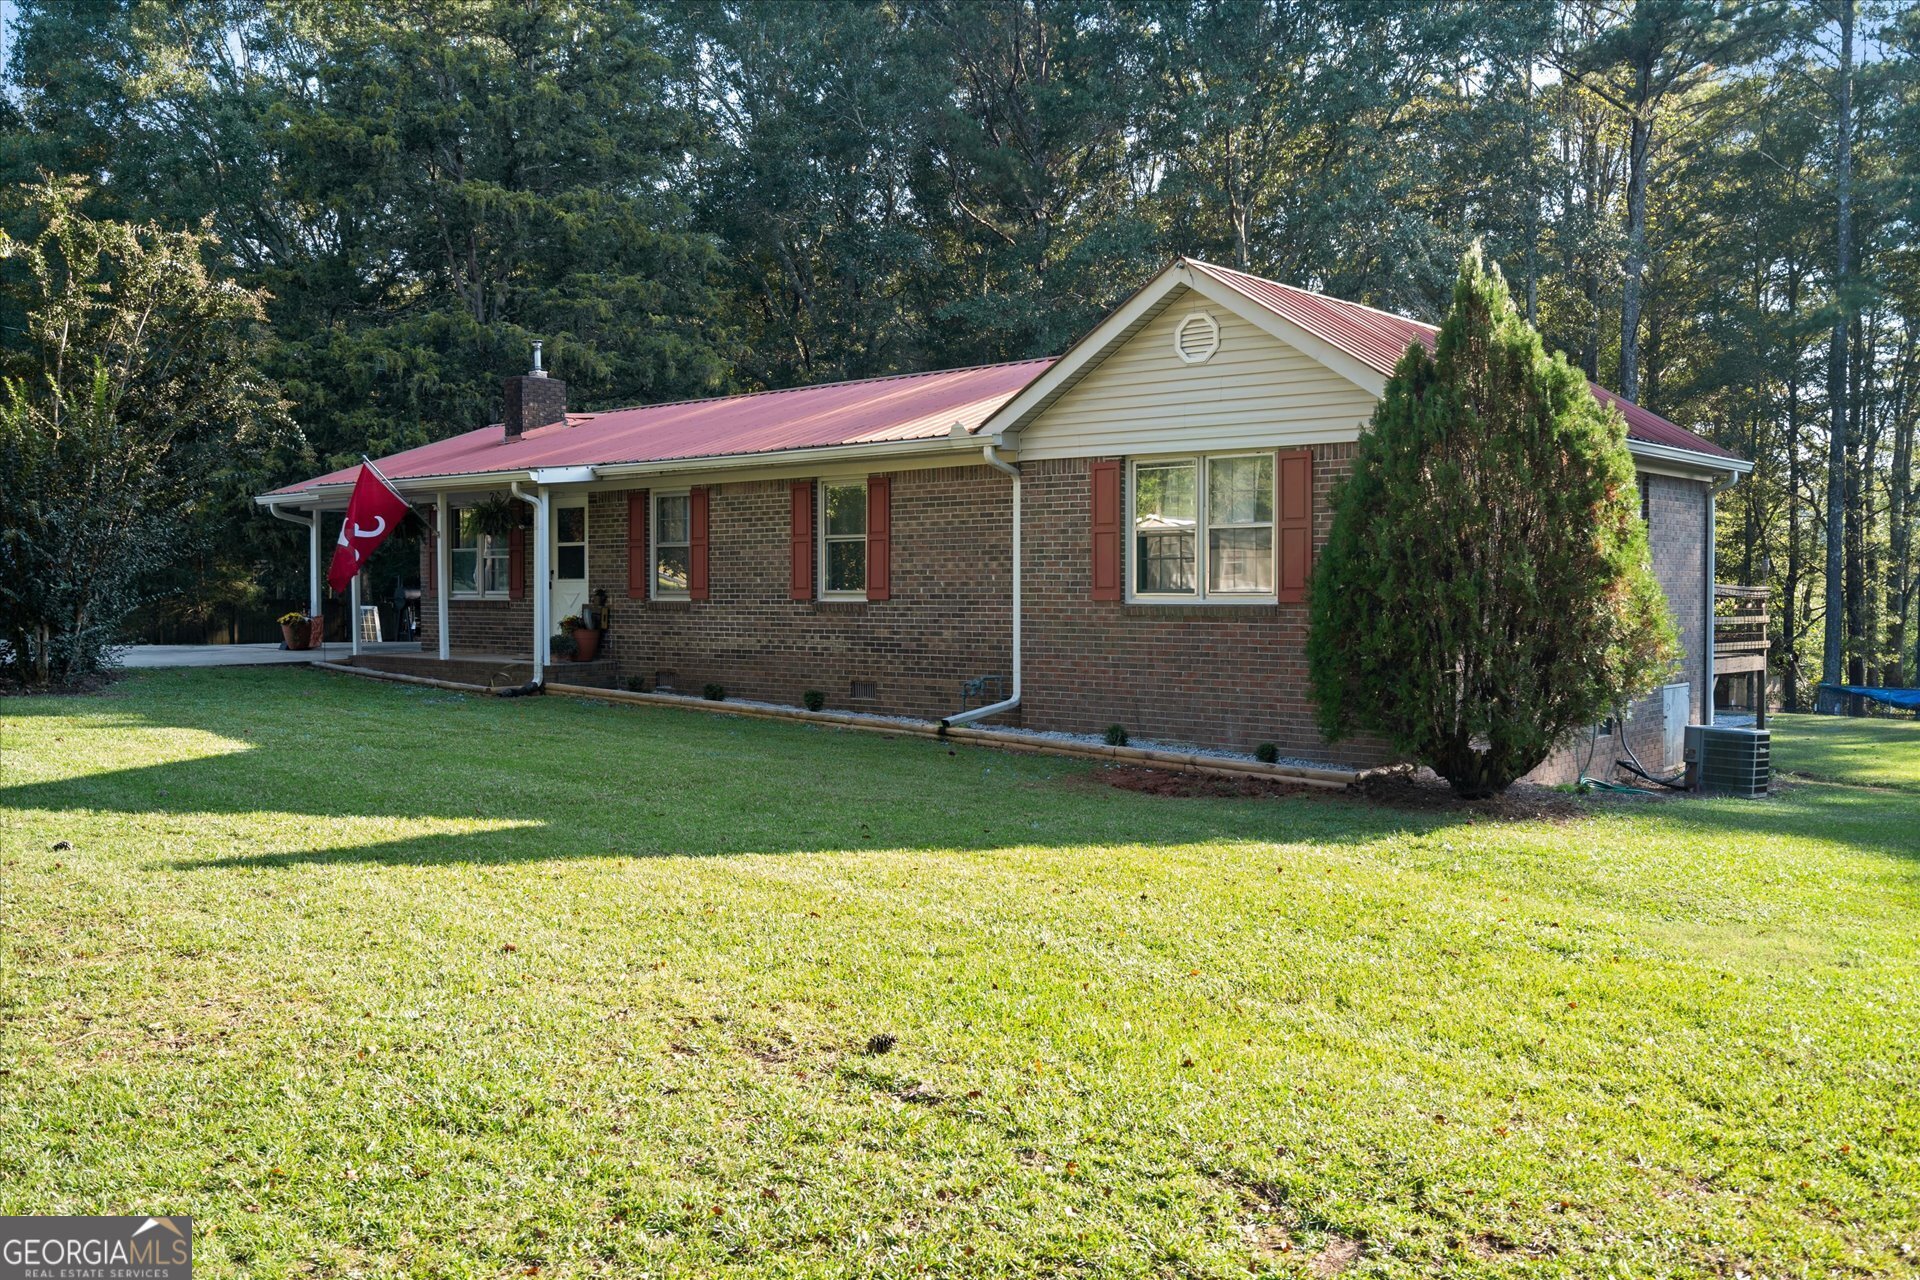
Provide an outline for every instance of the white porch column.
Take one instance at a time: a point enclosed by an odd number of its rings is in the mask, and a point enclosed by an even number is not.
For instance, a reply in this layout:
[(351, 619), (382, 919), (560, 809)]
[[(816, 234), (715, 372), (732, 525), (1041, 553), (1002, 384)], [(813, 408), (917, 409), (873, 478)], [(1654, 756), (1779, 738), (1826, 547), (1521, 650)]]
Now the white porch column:
[(451, 568), (449, 526), (449, 509), (446, 494), (442, 491), (436, 497), (435, 567), (434, 571), (438, 658), (443, 661), (450, 658), (449, 605)]
[(360, 577), (357, 572), (352, 579), (350, 588), (349, 615), (350, 654), (358, 656), (360, 649)]
[(322, 609), (321, 586), (321, 514), (317, 508), (310, 513), (309, 536), (309, 616), (320, 616)]
[(534, 550), (531, 588), (534, 592), (534, 623), (533, 680), (537, 683), (543, 682), (545, 669), (551, 662), (550, 644), (552, 627), (549, 615), (550, 607), (551, 528), (549, 491), (545, 485), (537, 487), (534, 508)]

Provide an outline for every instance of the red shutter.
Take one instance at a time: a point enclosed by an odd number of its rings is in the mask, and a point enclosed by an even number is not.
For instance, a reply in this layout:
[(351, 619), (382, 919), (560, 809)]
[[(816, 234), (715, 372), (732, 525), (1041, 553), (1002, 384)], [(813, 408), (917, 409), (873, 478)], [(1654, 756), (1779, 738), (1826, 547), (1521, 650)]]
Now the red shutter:
[(646, 599), (649, 593), (650, 569), (648, 545), (649, 531), (649, 491), (645, 490), (629, 490), (627, 543), (628, 567), (627, 595), (631, 599)]
[(509, 597), (515, 601), (525, 597), (528, 574), (527, 565), (527, 548), (526, 529), (516, 526), (509, 533)]
[(1296, 603), (1305, 600), (1312, 560), (1313, 526), (1313, 466), (1311, 449), (1280, 451), (1276, 465), (1277, 486), (1276, 535), (1278, 558), (1278, 600)]
[(689, 551), (689, 599), (699, 601), (709, 600), (709, 491), (704, 488), (692, 488), (689, 493), (690, 546)]
[(890, 535), (890, 476), (869, 476), (867, 490), (867, 577), (866, 596), (869, 601), (882, 601), (890, 599), (891, 540)]
[(813, 598), (814, 533), (813, 528), (813, 504), (814, 484), (810, 481), (795, 481), (791, 486), (790, 556), (791, 566), (790, 599), (808, 601)]
[(1091, 598), (1097, 601), (1117, 601), (1123, 598), (1121, 544), (1121, 463), (1117, 461), (1095, 461), (1091, 467), (1092, 590)]

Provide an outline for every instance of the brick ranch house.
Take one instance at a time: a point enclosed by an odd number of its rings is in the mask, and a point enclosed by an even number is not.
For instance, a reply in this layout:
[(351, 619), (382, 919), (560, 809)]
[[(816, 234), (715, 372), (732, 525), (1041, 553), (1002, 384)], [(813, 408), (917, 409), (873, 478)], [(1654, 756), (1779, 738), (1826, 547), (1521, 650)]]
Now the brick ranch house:
[[(713, 681), (733, 696), (792, 705), (819, 689), (830, 708), (922, 717), (1094, 734), (1117, 722), (1136, 737), (1246, 750), (1271, 741), (1284, 755), (1350, 765), (1382, 762), (1377, 742), (1324, 743), (1315, 727), (1305, 679), (1306, 579), (1331, 525), (1330, 499), (1399, 354), (1436, 333), (1425, 324), (1188, 258), (1173, 262), (1060, 357), (599, 412), (568, 413), (563, 383), (536, 373), (506, 380), (506, 421), (378, 460), (378, 467), (429, 516), (421, 567), (424, 652), (407, 670), (514, 657), (542, 676), (555, 623), (604, 590), (608, 599), (604, 657), (552, 677), (695, 692)], [(1713, 496), (1751, 467), (1716, 445), (1596, 387), (1625, 416), (1657, 568), (1686, 650), (1671, 684), (1629, 710), (1626, 731), (1649, 768), (1677, 765), (1681, 727), (1712, 716)], [(320, 476), (257, 498), (276, 514), (309, 526), (316, 612), (321, 513), (343, 510), (353, 471)], [(505, 494), (530, 517), (503, 537), (482, 531), (474, 507)], [(1568, 777), (1577, 763), (1564, 751), (1539, 776)], [(1604, 767), (1619, 744), (1602, 740), (1595, 760)]]

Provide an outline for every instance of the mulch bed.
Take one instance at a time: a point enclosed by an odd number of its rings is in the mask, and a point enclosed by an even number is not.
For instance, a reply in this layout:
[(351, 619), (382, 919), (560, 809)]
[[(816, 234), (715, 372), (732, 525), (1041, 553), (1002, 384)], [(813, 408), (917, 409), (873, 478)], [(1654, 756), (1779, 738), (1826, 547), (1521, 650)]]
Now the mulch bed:
[(1137, 766), (1115, 766), (1096, 770), (1095, 777), (1106, 785), (1143, 794), (1176, 798), (1357, 798), (1388, 808), (1455, 815), (1494, 821), (1567, 821), (1589, 812), (1582, 797), (1548, 788), (1517, 782), (1503, 795), (1482, 802), (1459, 799), (1445, 782), (1429, 772), (1398, 771), (1369, 775), (1353, 788), (1340, 791), (1260, 778), (1188, 773)]
[(1255, 777), (1235, 777), (1213, 774), (1196, 774), (1137, 766), (1116, 766), (1099, 769), (1095, 775), (1108, 786), (1159, 796), (1186, 798), (1248, 798), (1295, 797), (1307, 794), (1329, 794), (1328, 790)]
[(119, 668), (106, 671), (87, 674), (65, 683), (42, 686), (38, 685), (24, 685), (7, 678), (0, 678), (0, 697), (49, 695), (60, 696), (90, 695), (104, 692), (124, 674)]

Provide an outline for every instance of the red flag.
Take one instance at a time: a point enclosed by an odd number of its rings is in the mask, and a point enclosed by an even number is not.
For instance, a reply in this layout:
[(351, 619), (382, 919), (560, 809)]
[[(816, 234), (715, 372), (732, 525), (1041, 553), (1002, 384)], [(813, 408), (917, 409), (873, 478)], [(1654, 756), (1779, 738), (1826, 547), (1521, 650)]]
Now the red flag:
[(362, 565), (386, 539), (409, 511), (409, 504), (368, 464), (363, 464), (357, 477), (329, 568), (328, 584), (337, 593), (345, 592)]

